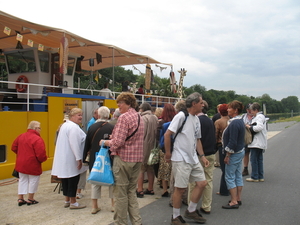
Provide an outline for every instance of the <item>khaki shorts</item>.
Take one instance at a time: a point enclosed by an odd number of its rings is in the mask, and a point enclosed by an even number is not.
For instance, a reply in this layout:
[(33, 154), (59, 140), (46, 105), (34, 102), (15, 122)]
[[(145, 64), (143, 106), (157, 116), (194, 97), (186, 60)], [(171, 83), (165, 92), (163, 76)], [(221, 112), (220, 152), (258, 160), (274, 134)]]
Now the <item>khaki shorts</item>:
[(187, 188), (189, 183), (197, 182), (198, 181), (202, 181), (206, 180), (203, 167), (202, 166), (199, 161), (197, 164), (190, 164), (183, 161), (172, 161), (172, 174), (173, 172), (175, 182), (174, 186), (180, 188)]

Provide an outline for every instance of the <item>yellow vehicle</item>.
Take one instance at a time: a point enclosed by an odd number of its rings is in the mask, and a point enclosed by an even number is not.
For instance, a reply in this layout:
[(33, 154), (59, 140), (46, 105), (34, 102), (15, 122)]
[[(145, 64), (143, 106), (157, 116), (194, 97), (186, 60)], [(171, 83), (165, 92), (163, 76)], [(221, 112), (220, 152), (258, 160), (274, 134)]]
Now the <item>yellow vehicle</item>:
[[(42, 164), (44, 171), (51, 169), (54, 155), (56, 130), (63, 121), (65, 113), (73, 107), (83, 108), (84, 114), (82, 129), (92, 116), (93, 109), (97, 108), (99, 103), (110, 108), (117, 108), (115, 100), (106, 98), (98, 95), (98, 91), (91, 87), (82, 90), (89, 91), (90, 95), (74, 94), (83, 89), (79, 87), (73, 88), (75, 71), (81, 69), (90, 73), (99, 69), (117, 66), (147, 63), (161, 63), (149, 57), (129, 52), (115, 46), (93, 42), (61, 29), (44, 26), (29, 22), (0, 11), (0, 29), (5, 31), (0, 33), (0, 54), (4, 56), (8, 77), (7, 81), (0, 80), (0, 119), (1, 123), (0, 134), (0, 179), (10, 178), (14, 167), (16, 156), (11, 150), (12, 141), (20, 134), (26, 132), (28, 123), (33, 120), (41, 122), (42, 129), (41, 136), (45, 141), (48, 160)], [(158, 107), (158, 97), (154, 104)], [(169, 98), (168, 102), (175, 102)]]

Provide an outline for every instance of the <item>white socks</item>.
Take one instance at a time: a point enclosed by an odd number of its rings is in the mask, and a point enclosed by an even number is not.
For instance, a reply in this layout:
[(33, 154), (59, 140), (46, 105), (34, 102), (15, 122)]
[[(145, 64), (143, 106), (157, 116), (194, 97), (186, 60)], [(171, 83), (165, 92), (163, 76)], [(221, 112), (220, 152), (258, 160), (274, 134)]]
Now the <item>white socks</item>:
[(188, 207), (188, 210), (190, 213), (195, 211), (197, 206), (197, 203), (193, 203), (191, 200), (190, 203)]
[(180, 208), (178, 208), (178, 209), (173, 207), (173, 219), (174, 219), (179, 216), (180, 216)]

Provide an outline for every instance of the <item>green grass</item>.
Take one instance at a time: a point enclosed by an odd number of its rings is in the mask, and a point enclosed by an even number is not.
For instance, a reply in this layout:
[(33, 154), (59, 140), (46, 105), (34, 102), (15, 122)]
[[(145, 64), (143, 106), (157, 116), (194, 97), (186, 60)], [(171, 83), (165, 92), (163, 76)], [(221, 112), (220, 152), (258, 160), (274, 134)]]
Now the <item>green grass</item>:
[(280, 118), (279, 120), (273, 121), (271, 123), (286, 122), (294, 121), (299, 122), (300, 122), (300, 116), (294, 116), (296, 117), (284, 118)]

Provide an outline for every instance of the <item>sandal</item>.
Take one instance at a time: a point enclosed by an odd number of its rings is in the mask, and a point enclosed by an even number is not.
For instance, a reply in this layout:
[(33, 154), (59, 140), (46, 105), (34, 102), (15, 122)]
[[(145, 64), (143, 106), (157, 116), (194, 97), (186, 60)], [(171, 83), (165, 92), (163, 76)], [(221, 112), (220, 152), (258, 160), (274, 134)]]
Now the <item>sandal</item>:
[(163, 195), (162, 193), (162, 197), (169, 197), (169, 194), (167, 190)]
[(151, 191), (147, 189), (146, 190), (144, 193), (144, 194), (149, 195), (154, 195), (154, 191), (152, 189)]
[(32, 200), (28, 199), (27, 205), (36, 204), (40, 203), (39, 202), (35, 200)]
[(23, 199), (18, 199), (18, 206), (22, 206), (23, 205), (28, 203)]
[(138, 198), (143, 198), (144, 196), (144, 192), (142, 191), (138, 192), (137, 190), (136, 193)]

